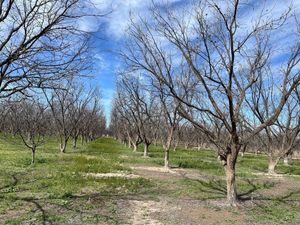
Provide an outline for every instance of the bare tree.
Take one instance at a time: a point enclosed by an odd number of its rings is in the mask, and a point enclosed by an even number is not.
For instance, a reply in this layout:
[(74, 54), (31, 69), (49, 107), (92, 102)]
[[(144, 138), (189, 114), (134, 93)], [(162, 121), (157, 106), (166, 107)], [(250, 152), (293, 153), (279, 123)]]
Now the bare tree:
[[(136, 126), (136, 130), (138, 137), (136, 140), (140, 139), (144, 144), (144, 157), (148, 157), (149, 145), (152, 143), (154, 134), (157, 130), (157, 126), (155, 126), (155, 118), (158, 118), (155, 97), (152, 90), (147, 90), (142, 87), (141, 79), (131, 74), (127, 74), (127, 76), (122, 76), (118, 83), (119, 99), (120, 108), (126, 113), (129, 113), (131, 119)], [(125, 115), (123, 112), (123, 116)]]
[(285, 165), (289, 165), (289, 159), (293, 154), (294, 151), (298, 148), (299, 148), (300, 140), (300, 136), (299, 138), (300, 132), (300, 95), (299, 86), (295, 91), (294, 93), (287, 103), (287, 104), (281, 115), (276, 123), (276, 124), (279, 128), (282, 134), (281, 148), (283, 153), (283, 157)]
[[(136, 152), (137, 151), (138, 145), (142, 143), (142, 141), (139, 134), (138, 129), (137, 123), (135, 123), (134, 114), (132, 114), (129, 107), (128, 106), (128, 101), (127, 96), (123, 96), (119, 90), (116, 94), (117, 94), (114, 100), (113, 105), (113, 122), (115, 126), (117, 126), (116, 130), (114, 132), (115, 134), (118, 133), (117, 136), (120, 136), (120, 132), (126, 133), (128, 141), (128, 145), (129, 147), (133, 147), (133, 151)], [(124, 134), (122, 138), (125, 138)]]
[[(160, 101), (159, 107), (160, 106), (161, 107), (162, 117), (162, 124), (160, 124), (160, 126), (163, 130), (161, 133), (162, 141), (163, 147), (165, 152), (164, 157), (164, 165), (165, 169), (169, 169), (169, 154), (172, 143), (174, 136), (175, 131), (178, 127), (181, 117), (179, 116), (178, 107), (178, 102), (174, 101), (173, 97), (169, 95), (168, 91), (168, 87), (164, 85), (165, 84), (160, 81), (158, 83), (152, 80), (152, 86), (154, 86)], [(166, 133), (166, 135), (163, 135), (162, 133)]]
[[(87, 125), (93, 126), (89, 122), (89, 120), (94, 116), (89, 113), (90, 108), (88, 107), (92, 107), (91, 111), (98, 110), (100, 98), (98, 89), (96, 88), (90, 88), (87, 91), (83, 85), (77, 85), (76, 90), (71, 92), (70, 94), (71, 104), (68, 110), (69, 118), (71, 125), (71, 133), (70, 135), (73, 139), (73, 149), (77, 149), (77, 144), (78, 138), (81, 132), (85, 130), (83, 127)], [(95, 104), (93, 105), (91, 106), (91, 104)], [(96, 121), (93, 122), (97, 122), (97, 119)]]
[[(91, 94), (92, 94), (91, 99), (89, 103), (83, 112), (83, 117), (80, 124), (78, 125), (79, 127), (80, 133), (82, 140), (82, 144), (84, 139), (86, 142), (94, 140), (99, 137), (106, 133), (106, 120), (101, 103), (101, 97), (99, 92), (98, 89), (95, 89), (91, 92), (87, 92)], [(90, 95), (85, 95), (87, 96), (83, 98), (87, 98)], [(74, 129), (78, 129), (75, 126)]]
[[(281, 158), (285, 159), (295, 150), (298, 141), (297, 138), (300, 132), (300, 103), (297, 95), (298, 89), (295, 89), (287, 101), (275, 123), (271, 126), (265, 127), (263, 131), (256, 136), (260, 139), (256, 140), (262, 144), (261, 150), (267, 154), (269, 158), (268, 171), (269, 174), (275, 174), (275, 168)], [(252, 107), (255, 117), (262, 123), (269, 117), (270, 112), (273, 112), (275, 107), (276, 107), (275, 102), (277, 102), (277, 97), (278, 89), (275, 85), (274, 82), (270, 81), (273, 85), (266, 87), (260, 84), (253, 88), (252, 97), (253, 102)], [(260, 98), (256, 98), (256, 94), (260, 94)]]
[(35, 162), (35, 155), (37, 147), (44, 144), (44, 139), (48, 132), (48, 128), (51, 117), (47, 112), (47, 106), (43, 105), (38, 99), (25, 99), (23, 98), (19, 100), (11, 102), (9, 100), (6, 105), (9, 109), (9, 116), (5, 118), (11, 121), (13, 125), (14, 132), (20, 136), (22, 140), (26, 147), (30, 149), (32, 153), (32, 159), (31, 161), (33, 165)]
[(102, 109), (100, 102), (100, 94), (97, 88), (91, 88), (87, 91), (84, 86), (77, 83), (73, 79), (60, 89), (55, 89), (50, 92), (44, 89), (43, 91), (46, 100), (51, 110), (56, 130), (60, 138), (60, 152), (65, 153), (68, 141), (73, 137), (74, 141), (73, 148), (76, 148), (79, 135), (81, 134), (82, 140), (89, 141), (94, 139), (99, 136), (99, 134), (104, 132), (106, 124)]
[(67, 144), (71, 136), (72, 130), (73, 132), (73, 127), (71, 122), (70, 113), (71, 108), (78, 99), (80, 95), (76, 95), (75, 99), (72, 97), (74, 89), (73, 90), (74, 86), (72, 88), (72, 83), (67, 83), (67, 84), (66, 88), (60, 89), (55, 89), (50, 92), (50, 93), (46, 91), (48, 90), (42, 90), (44, 91), (44, 95), (53, 115), (55, 126), (60, 138), (60, 152), (63, 153), (66, 151)]
[(59, 86), (59, 81), (67, 77), (74, 76), (88, 67), (87, 57), (83, 57), (83, 53), (87, 50), (88, 35), (78, 29), (76, 20), (85, 15), (78, 9), (84, 7), (82, 0), (62, 0), (58, 1), (48, 0), (6, 0), (0, 2), (0, 98), (8, 97), (15, 93), (25, 93), (28, 88), (54, 88)]
[[(129, 32), (130, 39), (126, 46), (123, 56), (128, 66), (136, 70), (144, 71), (153, 78), (163, 83), (169, 88), (169, 92), (179, 103), (180, 114), (188, 120), (204, 134), (215, 144), (220, 158), (223, 163), (226, 174), (228, 204), (235, 206), (237, 202), (237, 196), (235, 178), (235, 167), (239, 151), (244, 147), (251, 138), (275, 122), (293, 90), (299, 85), (300, 77), (297, 67), (299, 63), (299, 42), (291, 47), (290, 56), (285, 65), (285, 70), (273, 68), (269, 72), (267, 69), (273, 57), (270, 45), (272, 33), (282, 27), (287, 18), (289, 10), (277, 18), (273, 18), (270, 13), (261, 12), (252, 24), (245, 31), (241, 15), (244, 4), (237, 0), (227, 0), (224, 7), (219, 3), (213, 1), (197, 2), (193, 7), (193, 13), (187, 13), (189, 18), (177, 16), (169, 8), (153, 7), (153, 19), (150, 23), (141, 18), (138, 22), (132, 22)], [(280, 75), (281, 91), (276, 106), (263, 123), (247, 124), (248, 130), (244, 129), (245, 121), (249, 120), (249, 107), (246, 100), (251, 92), (251, 88), (261, 78), (271, 76), (275, 73)]]

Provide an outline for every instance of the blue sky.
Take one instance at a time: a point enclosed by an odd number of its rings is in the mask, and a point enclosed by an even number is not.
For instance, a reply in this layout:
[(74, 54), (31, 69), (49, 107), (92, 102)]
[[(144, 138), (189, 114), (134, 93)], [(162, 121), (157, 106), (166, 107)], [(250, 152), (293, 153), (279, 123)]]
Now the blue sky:
[[(81, 20), (79, 24), (81, 29), (87, 31), (91, 32), (93, 36), (90, 43), (92, 57), (95, 59), (95, 78), (91, 81), (93, 86), (94, 84), (101, 86), (103, 101), (103, 105), (105, 109), (105, 113), (109, 120), (109, 117), (111, 106), (111, 101), (114, 94), (116, 73), (122, 65), (116, 53), (122, 48), (122, 42), (126, 37), (126, 30), (130, 16), (129, 12), (140, 15), (149, 19), (150, 15), (149, 12), (147, 12), (153, 1), (160, 4), (168, 2), (168, 4), (172, 5), (179, 14), (182, 7), (187, 5), (192, 0), (107, 0), (91, 0), (94, 5), (93, 10), (98, 13), (105, 13), (112, 11), (110, 14), (102, 18), (96, 18), (88, 17)], [(300, 9), (300, 0), (261, 0), (257, 1), (251, 0), (243, 0), (253, 7), (249, 7), (249, 12), (243, 12), (245, 29), (250, 26), (253, 18), (263, 9), (272, 10), (272, 16), (280, 15), (292, 2), (293, 6), (293, 10), (299, 15)], [(276, 43), (282, 50), (286, 50), (286, 47), (291, 40), (288, 32), (285, 31), (274, 34), (273, 38), (277, 40)], [(277, 50), (281, 53), (277, 56), (276, 63), (281, 63), (283, 52)], [(216, 0), (221, 6), (226, 7), (223, 3), (226, 1)]]
[[(105, 113), (109, 121), (109, 116), (111, 108), (111, 101), (113, 97), (115, 88), (115, 80), (117, 71), (121, 67), (121, 63), (118, 57), (117, 53), (122, 47), (122, 40), (124, 40), (130, 16), (130, 12), (141, 15), (147, 16), (147, 9), (152, 5), (152, 0), (91, 0), (94, 4), (95, 8), (93, 9), (100, 13), (112, 12), (106, 16), (98, 19), (89, 17), (83, 19), (79, 24), (81, 29), (87, 31), (91, 32), (92, 36), (90, 43), (90, 47), (92, 56), (95, 60), (95, 70), (94, 79), (92, 79), (92, 85), (99, 85), (102, 91), (103, 105), (105, 109)], [(187, 3), (189, 0), (168, 0), (167, 2), (175, 7), (179, 7)], [(158, 0), (154, 0), (155, 3), (164, 3), (167, 1)]]

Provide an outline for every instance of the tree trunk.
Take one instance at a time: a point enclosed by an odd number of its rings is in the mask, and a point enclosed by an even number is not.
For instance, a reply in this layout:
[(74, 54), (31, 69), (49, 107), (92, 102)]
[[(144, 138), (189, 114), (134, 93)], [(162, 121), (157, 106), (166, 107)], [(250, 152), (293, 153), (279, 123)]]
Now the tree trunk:
[(268, 170), (268, 174), (272, 174), (270, 175), (275, 174), (276, 174), (275, 169), (276, 166), (278, 162), (278, 159), (273, 159), (271, 156), (269, 159)]
[(169, 149), (165, 149), (164, 161), (164, 165), (165, 169), (169, 169)]
[(136, 152), (137, 151), (137, 147), (138, 147), (137, 143), (133, 142), (133, 151)]
[(164, 163), (164, 165), (165, 169), (169, 169), (169, 151), (171, 147), (173, 136), (173, 132), (174, 134), (175, 127), (171, 127), (169, 130), (169, 135), (168, 133), (167, 141), (165, 147)]
[(31, 150), (32, 150), (32, 157), (31, 164), (34, 164), (35, 162), (35, 156), (36, 148), (34, 145)]
[(85, 144), (84, 143), (84, 138), (82, 134), (81, 136), (81, 145)]
[(244, 156), (244, 154), (246, 150), (247, 145), (246, 147), (246, 145), (242, 148), (241, 155), (243, 158)]
[(173, 149), (173, 151), (177, 151), (176, 150), (178, 146), (178, 141), (177, 141), (174, 146)]
[(144, 152), (143, 156), (146, 157), (148, 157), (149, 144), (144, 144)]
[(67, 143), (65, 140), (61, 142), (60, 145), (60, 151), (61, 153), (65, 153), (66, 151), (66, 147)]
[(77, 147), (77, 143), (78, 137), (74, 137), (73, 144), (73, 149), (76, 149)]
[(232, 206), (236, 206), (237, 204), (237, 195), (235, 177), (235, 163), (233, 159), (231, 154), (230, 153), (227, 157), (225, 168), (226, 175), (227, 191), (227, 197), (228, 203)]
[(283, 159), (284, 165), (289, 166), (289, 156), (284, 157), (284, 161)]
[(129, 133), (127, 133), (127, 139), (128, 137), (127, 143), (128, 141), (128, 147), (131, 148), (132, 146), (132, 141), (133, 143), (131, 136), (130, 137)]

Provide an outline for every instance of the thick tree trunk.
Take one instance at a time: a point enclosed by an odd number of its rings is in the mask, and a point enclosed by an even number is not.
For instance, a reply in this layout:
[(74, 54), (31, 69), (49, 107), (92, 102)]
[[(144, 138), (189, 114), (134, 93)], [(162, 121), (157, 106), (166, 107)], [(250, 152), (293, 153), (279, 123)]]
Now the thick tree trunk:
[(143, 156), (146, 157), (148, 157), (149, 144), (144, 144), (144, 152)]
[(278, 159), (275, 159), (271, 157), (269, 159), (268, 170), (268, 174), (272, 174), (270, 175), (275, 174), (276, 174), (275, 169), (276, 166), (278, 162)]
[(236, 189), (235, 172), (235, 163), (233, 159), (231, 154), (230, 153), (227, 157), (225, 168), (226, 175), (227, 191), (227, 199), (228, 203), (232, 206), (236, 206), (237, 204), (237, 193)]

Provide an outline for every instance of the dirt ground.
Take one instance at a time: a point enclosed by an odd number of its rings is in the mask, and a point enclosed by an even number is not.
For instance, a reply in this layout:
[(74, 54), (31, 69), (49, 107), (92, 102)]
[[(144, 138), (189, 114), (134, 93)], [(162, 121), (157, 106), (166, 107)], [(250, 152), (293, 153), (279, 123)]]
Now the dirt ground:
[(199, 224), (224, 224), (224, 218), (230, 218), (234, 217), (234, 219), (227, 220), (225, 224), (235, 223), (239, 224), (243, 224), (244, 218), (243, 216), (237, 216), (230, 212), (216, 210), (205, 205), (201, 201), (193, 200), (185, 200), (163, 199), (158, 200), (160, 201), (146, 200), (122, 200), (118, 202), (118, 213), (120, 220), (120, 224), (127, 224), (140, 225), (145, 224), (149, 225), (176, 224), (184, 224), (188, 225)]
[[(254, 198), (240, 205), (238, 209), (234, 210), (227, 206), (225, 199), (217, 200), (209, 200), (205, 201), (201, 200), (185, 199), (178, 199), (161, 197), (157, 200), (141, 199), (123, 199), (117, 202), (117, 213), (120, 224), (126, 224), (141, 225), (145, 224), (150, 225), (159, 225), (163, 224), (170, 225), (203, 225), (236, 224), (253, 224), (246, 221), (246, 210), (238, 210), (241, 208), (245, 208), (261, 203), (260, 197), (266, 198), (270, 197), (283, 196), (300, 187), (300, 182), (292, 180), (286, 177), (273, 177), (264, 176), (257, 178), (268, 182), (271, 178), (274, 183), (274, 186), (268, 189), (260, 190), (254, 193)], [(203, 180), (215, 178), (216, 177), (201, 174), (197, 171), (192, 169), (174, 169), (167, 171), (160, 167), (138, 166), (132, 166), (131, 168), (136, 175), (150, 179), (198, 179), (202, 179)]]
[[(192, 198), (176, 198), (167, 195), (147, 196), (142, 194), (136, 195), (112, 196), (103, 196), (98, 193), (94, 193), (89, 190), (84, 190), (77, 196), (72, 196), (72, 200), (70, 204), (63, 205), (57, 204), (55, 198), (52, 202), (40, 200), (30, 200), (23, 206), (31, 209), (32, 214), (32, 218), (39, 217), (43, 217), (44, 225), (51, 224), (59, 224), (59, 216), (63, 216), (69, 222), (64, 224), (76, 225), (83, 224), (82, 221), (86, 220), (85, 225), (93, 224), (106, 225), (110, 224), (131, 225), (228, 225), (239, 224), (244, 225), (257, 224), (249, 221), (247, 213), (251, 207), (264, 203), (264, 199), (280, 197), (287, 195), (294, 190), (300, 190), (300, 181), (283, 177), (271, 177), (263, 175), (256, 179), (274, 182), (274, 186), (267, 189), (258, 190), (247, 196), (248, 200), (240, 204), (237, 209), (233, 209), (228, 206), (224, 198), (217, 199), (199, 200)], [(141, 177), (151, 180), (167, 180), (180, 181), (181, 179), (206, 180), (217, 179), (217, 177), (201, 174), (198, 170), (175, 168), (167, 171), (161, 167), (137, 165), (139, 166), (131, 166), (132, 173), (86, 174), (86, 176), (101, 177), (124, 177), (128, 179), (133, 179)], [(0, 216), (0, 224), (3, 224), (8, 214), (10, 218), (18, 218), (28, 210), (20, 211), (8, 210), (5, 215)], [(57, 223), (51, 223), (49, 219), (49, 215), (58, 215)], [(21, 224), (37, 224), (35, 220), (33, 219)], [(101, 215), (101, 218), (95, 222), (95, 215)], [(300, 221), (296, 221), (288, 224), (298, 225)], [(256, 223), (259, 224), (275, 224), (273, 223)]]

